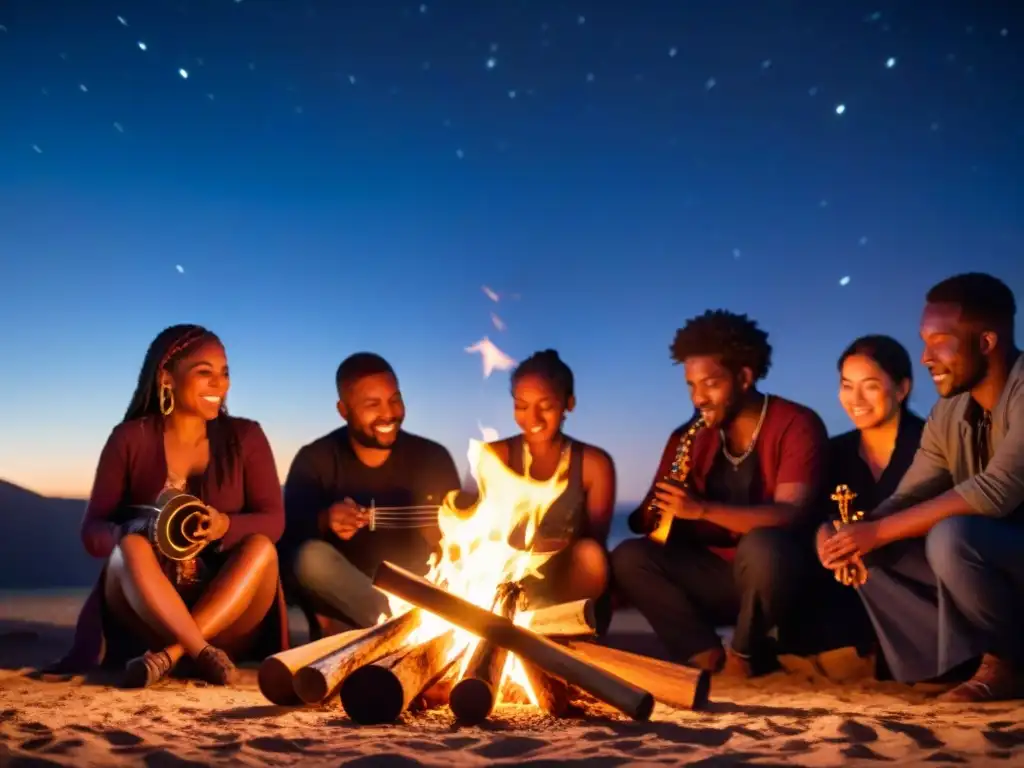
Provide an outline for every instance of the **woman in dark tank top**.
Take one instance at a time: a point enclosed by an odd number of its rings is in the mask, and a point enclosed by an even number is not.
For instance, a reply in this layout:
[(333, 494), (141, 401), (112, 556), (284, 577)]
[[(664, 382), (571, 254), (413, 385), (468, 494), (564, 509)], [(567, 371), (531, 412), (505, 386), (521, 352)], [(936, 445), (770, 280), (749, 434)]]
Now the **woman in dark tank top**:
[(545, 605), (585, 598), (597, 598), (606, 592), (609, 575), (607, 541), (615, 501), (616, 481), (613, 461), (605, 451), (570, 438), (563, 431), (564, 420), (575, 405), (574, 378), (571, 370), (553, 349), (537, 353), (521, 363), (511, 375), (511, 385), (516, 422), (522, 434), (491, 444), (497, 455), (514, 471), (541, 481), (549, 479), (557, 472), (565, 474), (567, 487), (543, 518), (530, 545), (535, 552), (555, 552), (540, 570), (545, 578), (525, 580), (526, 593), (532, 606)]

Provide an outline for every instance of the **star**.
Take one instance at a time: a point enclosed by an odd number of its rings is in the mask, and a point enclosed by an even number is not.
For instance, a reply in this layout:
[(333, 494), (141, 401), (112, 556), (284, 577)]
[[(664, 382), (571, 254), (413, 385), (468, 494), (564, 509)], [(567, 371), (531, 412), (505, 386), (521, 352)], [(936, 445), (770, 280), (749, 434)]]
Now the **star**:
[(515, 361), (496, 346), (486, 337), (469, 347), (465, 348), (465, 352), (473, 354), (478, 353), (482, 356), (483, 374), (484, 378), (488, 378), (495, 370), (509, 370), (515, 365)]

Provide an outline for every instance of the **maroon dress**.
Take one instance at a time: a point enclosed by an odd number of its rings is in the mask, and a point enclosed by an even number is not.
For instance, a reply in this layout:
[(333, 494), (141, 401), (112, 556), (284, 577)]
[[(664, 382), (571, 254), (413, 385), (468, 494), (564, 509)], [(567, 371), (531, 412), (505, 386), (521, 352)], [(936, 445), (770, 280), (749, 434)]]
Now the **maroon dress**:
[[(132, 515), (127, 506), (152, 504), (168, 480), (161, 419), (145, 417), (115, 426), (103, 449), (80, 531), (85, 549), (92, 556), (106, 560), (119, 542), (119, 525)], [(283, 499), (275, 462), (266, 435), (256, 421), (230, 417), (240, 446), (240, 458), (221, 483), (217, 483), (212, 463), (203, 479), (202, 501), (231, 517), (230, 527), (223, 539), (205, 548), (212, 563), (223, 562), (227, 553), (249, 535), (263, 534), (276, 544), (284, 529)], [(106, 608), (104, 596), (105, 565), (80, 614), (71, 651), (53, 669), (79, 672), (100, 664), (119, 664), (145, 650), (138, 639), (126, 637)], [(277, 601), (265, 617), (255, 652), (260, 658), (288, 647), (287, 609), (279, 582)]]

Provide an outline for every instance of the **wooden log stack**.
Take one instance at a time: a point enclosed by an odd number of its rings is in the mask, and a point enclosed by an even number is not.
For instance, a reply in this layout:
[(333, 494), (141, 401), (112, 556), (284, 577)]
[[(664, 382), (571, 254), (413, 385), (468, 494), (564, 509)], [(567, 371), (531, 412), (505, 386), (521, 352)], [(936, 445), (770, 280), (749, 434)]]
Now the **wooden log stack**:
[[(636, 720), (648, 720), (656, 701), (675, 708), (700, 709), (707, 704), (711, 682), (706, 672), (597, 645), (593, 601), (581, 601), (520, 612), (521, 600), (513, 585), (502, 585), (492, 610), (476, 606), (387, 561), (375, 572), (375, 586), (417, 607), (371, 628), (338, 634), (268, 657), (261, 666), (257, 680), (266, 699), (278, 705), (326, 704), (338, 697), (349, 718), (362, 725), (395, 722), (404, 711), (428, 709), (448, 703), (460, 724), (478, 724), (489, 716), (500, 699), (503, 674), (511, 654), (522, 667), (539, 707), (550, 716), (564, 716), (580, 690)], [(419, 643), (413, 636), (427, 612), (445, 620), (452, 628)], [(466, 630), (479, 638), (464, 657), (455, 628)]]

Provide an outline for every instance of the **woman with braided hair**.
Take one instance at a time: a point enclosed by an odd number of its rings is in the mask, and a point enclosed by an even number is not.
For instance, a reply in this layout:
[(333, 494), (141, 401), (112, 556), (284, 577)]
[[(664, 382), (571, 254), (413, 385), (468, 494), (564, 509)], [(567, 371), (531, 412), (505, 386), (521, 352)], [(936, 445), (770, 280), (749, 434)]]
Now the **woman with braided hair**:
[[(285, 646), (287, 639), (286, 612), (279, 585), (275, 543), (282, 533), (284, 521), (281, 489), (270, 446), (258, 422), (228, 416), (225, 406), (230, 377), (223, 345), (215, 334), (197, 325), (176, 325), (161, 332), (149, 346), (132, 400), (122, 422), (114, 428), (102, 452), (82, 525), (82, 540), (89, 554), (107, 560), (97, 585), (79, 616), (73, 651), (49, 671), (80, 671), (98, 663), (125, 666), (125, 687), (146, 687), (163, 678), (187, 655), (195, 673), (212, 684), (230, 685), (237, 674), (230, 655), (253, 654), (260, 658)], [(152, 517), (140, 516), (139, 506), (151, 505), (169, 487), (197, 497), (209, 508), (209, 517), (198, 533), (208, 543), (186, 569), (159, 555), (149, 536)]]

